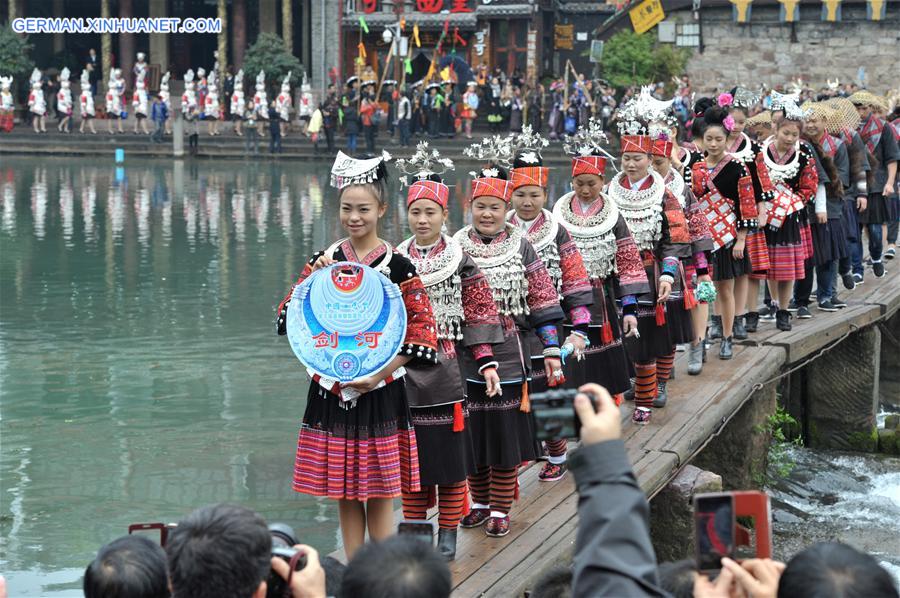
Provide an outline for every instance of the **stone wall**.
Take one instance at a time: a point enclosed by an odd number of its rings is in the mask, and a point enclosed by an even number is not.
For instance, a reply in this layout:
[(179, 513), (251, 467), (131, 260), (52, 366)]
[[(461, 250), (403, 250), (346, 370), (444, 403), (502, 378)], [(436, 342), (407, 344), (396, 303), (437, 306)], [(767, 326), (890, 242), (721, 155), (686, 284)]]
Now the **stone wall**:
[[(814, 87), (824, 86), (827, 79), (839, 78), (841, 82), (856, 82), (859, 67), (865, 67), (868, 87), (879, 94), (900, 83), (897, 58), (900, 45), (900, 2), (888, 3), (886, 19), (880, 22), (865, 21), (865, 5), (848, 5), (844, 2), (842, 23), (821, 22), (821, 6), (801, 5), (800, 20), (793, 25), (778, 22), (778, 8), (761, 6), (753, 7), (749, 25), (733, 22), (731, 9), (704, 8), (701, 13), (703, 51), (696, 50), (687, 67), (697, 92), (707, 92), (714, 88), (730, 87), (736, 83), (752, 86), (763, 84), (771, 86), (784, 84), (799, 77)], [(690, 12), (675, 12), (668, 17), (683, 22), (693, 22)]]
[[(337, 0), (311, 0), (311, 6), (312, 62), (310, 70), (311, 84), (315, 90), (323, 90), (330, 81), (326, 73), (333, 67), (340, 67), (341, 13), (344, 3)], [(343, 89), (340, 81), (337, 90)]]

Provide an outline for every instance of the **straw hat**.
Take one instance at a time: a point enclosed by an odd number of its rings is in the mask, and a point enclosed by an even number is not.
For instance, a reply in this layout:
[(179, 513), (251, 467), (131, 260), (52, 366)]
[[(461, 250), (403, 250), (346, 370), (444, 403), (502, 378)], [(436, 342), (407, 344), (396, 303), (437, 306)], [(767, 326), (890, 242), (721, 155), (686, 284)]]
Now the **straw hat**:
[(887, 111), (887, 104), (884, 99), (865, 90), (861, 90), (851, 95), (848, 99), (853, 105), (860, 106), (868, 106)]
[(860, 116), (854, 105), (847, 98), (839, 97), (833, 97), (821, 103), (833, 109), (833, 118), (828, 120), (827, 129), (829, 133), (834, 133), (839, 132), (845, 129), (856, 130), (860, 121)]

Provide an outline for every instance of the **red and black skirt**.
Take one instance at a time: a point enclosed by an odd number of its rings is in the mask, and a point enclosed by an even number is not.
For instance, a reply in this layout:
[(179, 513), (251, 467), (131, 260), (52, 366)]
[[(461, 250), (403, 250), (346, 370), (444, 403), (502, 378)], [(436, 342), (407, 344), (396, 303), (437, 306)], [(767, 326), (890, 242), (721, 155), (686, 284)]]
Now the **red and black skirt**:
[(365, 501), (370, 498), (395, 498), (406, 492), (417, 492), (421, 490), (417, 442), (405, 393), (404, 383), (401, 378), (356, 399), (355, 407), (343, 408), (340, 397), (311, 382), (305, 414), (299, 433), (292, 488), (297, 492), (324, 497)]
[(420, 480), (422, 488), (437, 485), (451, 484), (462, 481), (475, 472), (475, 457), (471, 434), (468, 409), (464, 400), (460, 405), (462, 409), (462, 430), (454, 431), (455, 404), (411, 408), (412, 422), (414, 426), (419, 462)]
[(502, 395), (491, 397), (486, 396), (486, 384), (467, 381), (467, 399), (469, 414), (467, 425), (470, 429), (476, 465), (481, 468), (488, 466), (502, 468), (514, 468), (525, 462), (535, 460), (541, 451), (534, 437), (532, 415), (520, 410), (523, 388), (523, 382), (501, 383)]

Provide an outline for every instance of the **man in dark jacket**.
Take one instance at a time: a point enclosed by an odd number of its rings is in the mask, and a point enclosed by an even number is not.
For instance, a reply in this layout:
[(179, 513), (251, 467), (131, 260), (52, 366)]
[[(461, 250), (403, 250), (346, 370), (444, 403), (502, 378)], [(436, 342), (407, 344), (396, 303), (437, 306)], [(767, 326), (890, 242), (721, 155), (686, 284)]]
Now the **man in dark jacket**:
[[(580, 388), (581, 394), (576, 396), (575, 407), (582, 425), (581, 432), (582, 447), (572, 455), (570, 468), (575, 477), (579, 497), (578, 514), (579, 518), (574, 559), (573, 597), (601, 596), (666, 596), (658, 584), (656, 558), (649, 536), (649, 505), (643, 492), (638, 485), (621, 439), (620, 413), (611, 396), (602, 386), (587, 383)], [(594, 396), (595, 406), (591, 405), (590, 395)]]
[(163, 99), (162, 95), (157, 95), (151, 109), (151, 119), (155, 126), (156, 127), (151, 138), (154, 143), (162, 143), (165, 126), (165, 124), (168, 118), (168, 110)]

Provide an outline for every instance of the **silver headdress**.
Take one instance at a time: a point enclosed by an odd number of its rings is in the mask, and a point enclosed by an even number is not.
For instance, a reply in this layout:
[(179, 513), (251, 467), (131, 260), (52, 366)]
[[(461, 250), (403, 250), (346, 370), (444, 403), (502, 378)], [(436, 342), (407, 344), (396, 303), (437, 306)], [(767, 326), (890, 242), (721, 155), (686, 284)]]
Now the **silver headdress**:
[(513, 156), (517, 156), (524, 162), (531, 164), (539, 164), (541, 160), (541, 155), (543, 148), (549, 146), (549, 140), (545, 138), (538, 133), (534, 132), (531, 125), (525, 125), (520, 133), (512, 133), (510, 136), (510, 143)]
[(391, 155), (384, 150), (379, 158), (357, 159), (349, 156), (339, 151), (331, 170), (331, 185), (339, 190), (351, 185), (375, 182), (381, 178), (379, 171), (381, 166), (391, 159)]
[(761, 93), (752, 91), (744, 87), (737, 87), (733, 97), (733, 106), (750, 109), (759, 103), (761, 98)]
[[(513, 150), (510, 137), (504, 137), (496, 135), (485, 138), (464, 149), (463, 152), (465, 156), (484, 162), (490, 162), (508, 168), (511, 164), (513, 156)], [(495, 177), (500, 174), (496, 168), (487, 168), (477, 172), (468, 173), (474, 177), (488, 176)]]
[(620, 134), (625, 135), (637, 135), (649, 133), (648, 123), (657, 122), (676, 123), (672, 109), (674, 99), (665, 101), (656, 99), (652, 95), (653, 86), (643, 86), (638, 95), (630, 99), (619, 111), (617, 117)]
[(398, 178), (403, 186), (409, 186), (409, 177), (412, 176), (414, 180), (428, 179), (432, 175), (440, 175), (454, 168), (454, 163), (450, 158), (442, 158), (438, 149), (430, 149), (427, 141), (422, 141), (417, 144), (416, 151), (411, 157), (404, 159), (398, 159), (394, 162), (398, 170), (405, 175)]
[(578, 129), (574, 135), (567, 137), (563, 144), (563, 150), (572, 157), (583, 156), (602, 155), (608, 157), (614, 165), (615, 159), (603, 146), (609, 143), (608, 137), (603, 130), (602, 123), (595, 118), (591, 117), (588, 121), (587, 125)]
[(799, 93), (783, 94), (773, 90), (770, 92), (771, 106), (772, 110), (778, 110), (783, 109), (786, 103), (792, 103), (796, 104), (799, 100)]
[(795, 101), (783, 101), (781, 109), (784, 111), (784, 119), (794, 121), (805, 121), (813, 112), (810, 108), (805, 109), (801, 108)]

